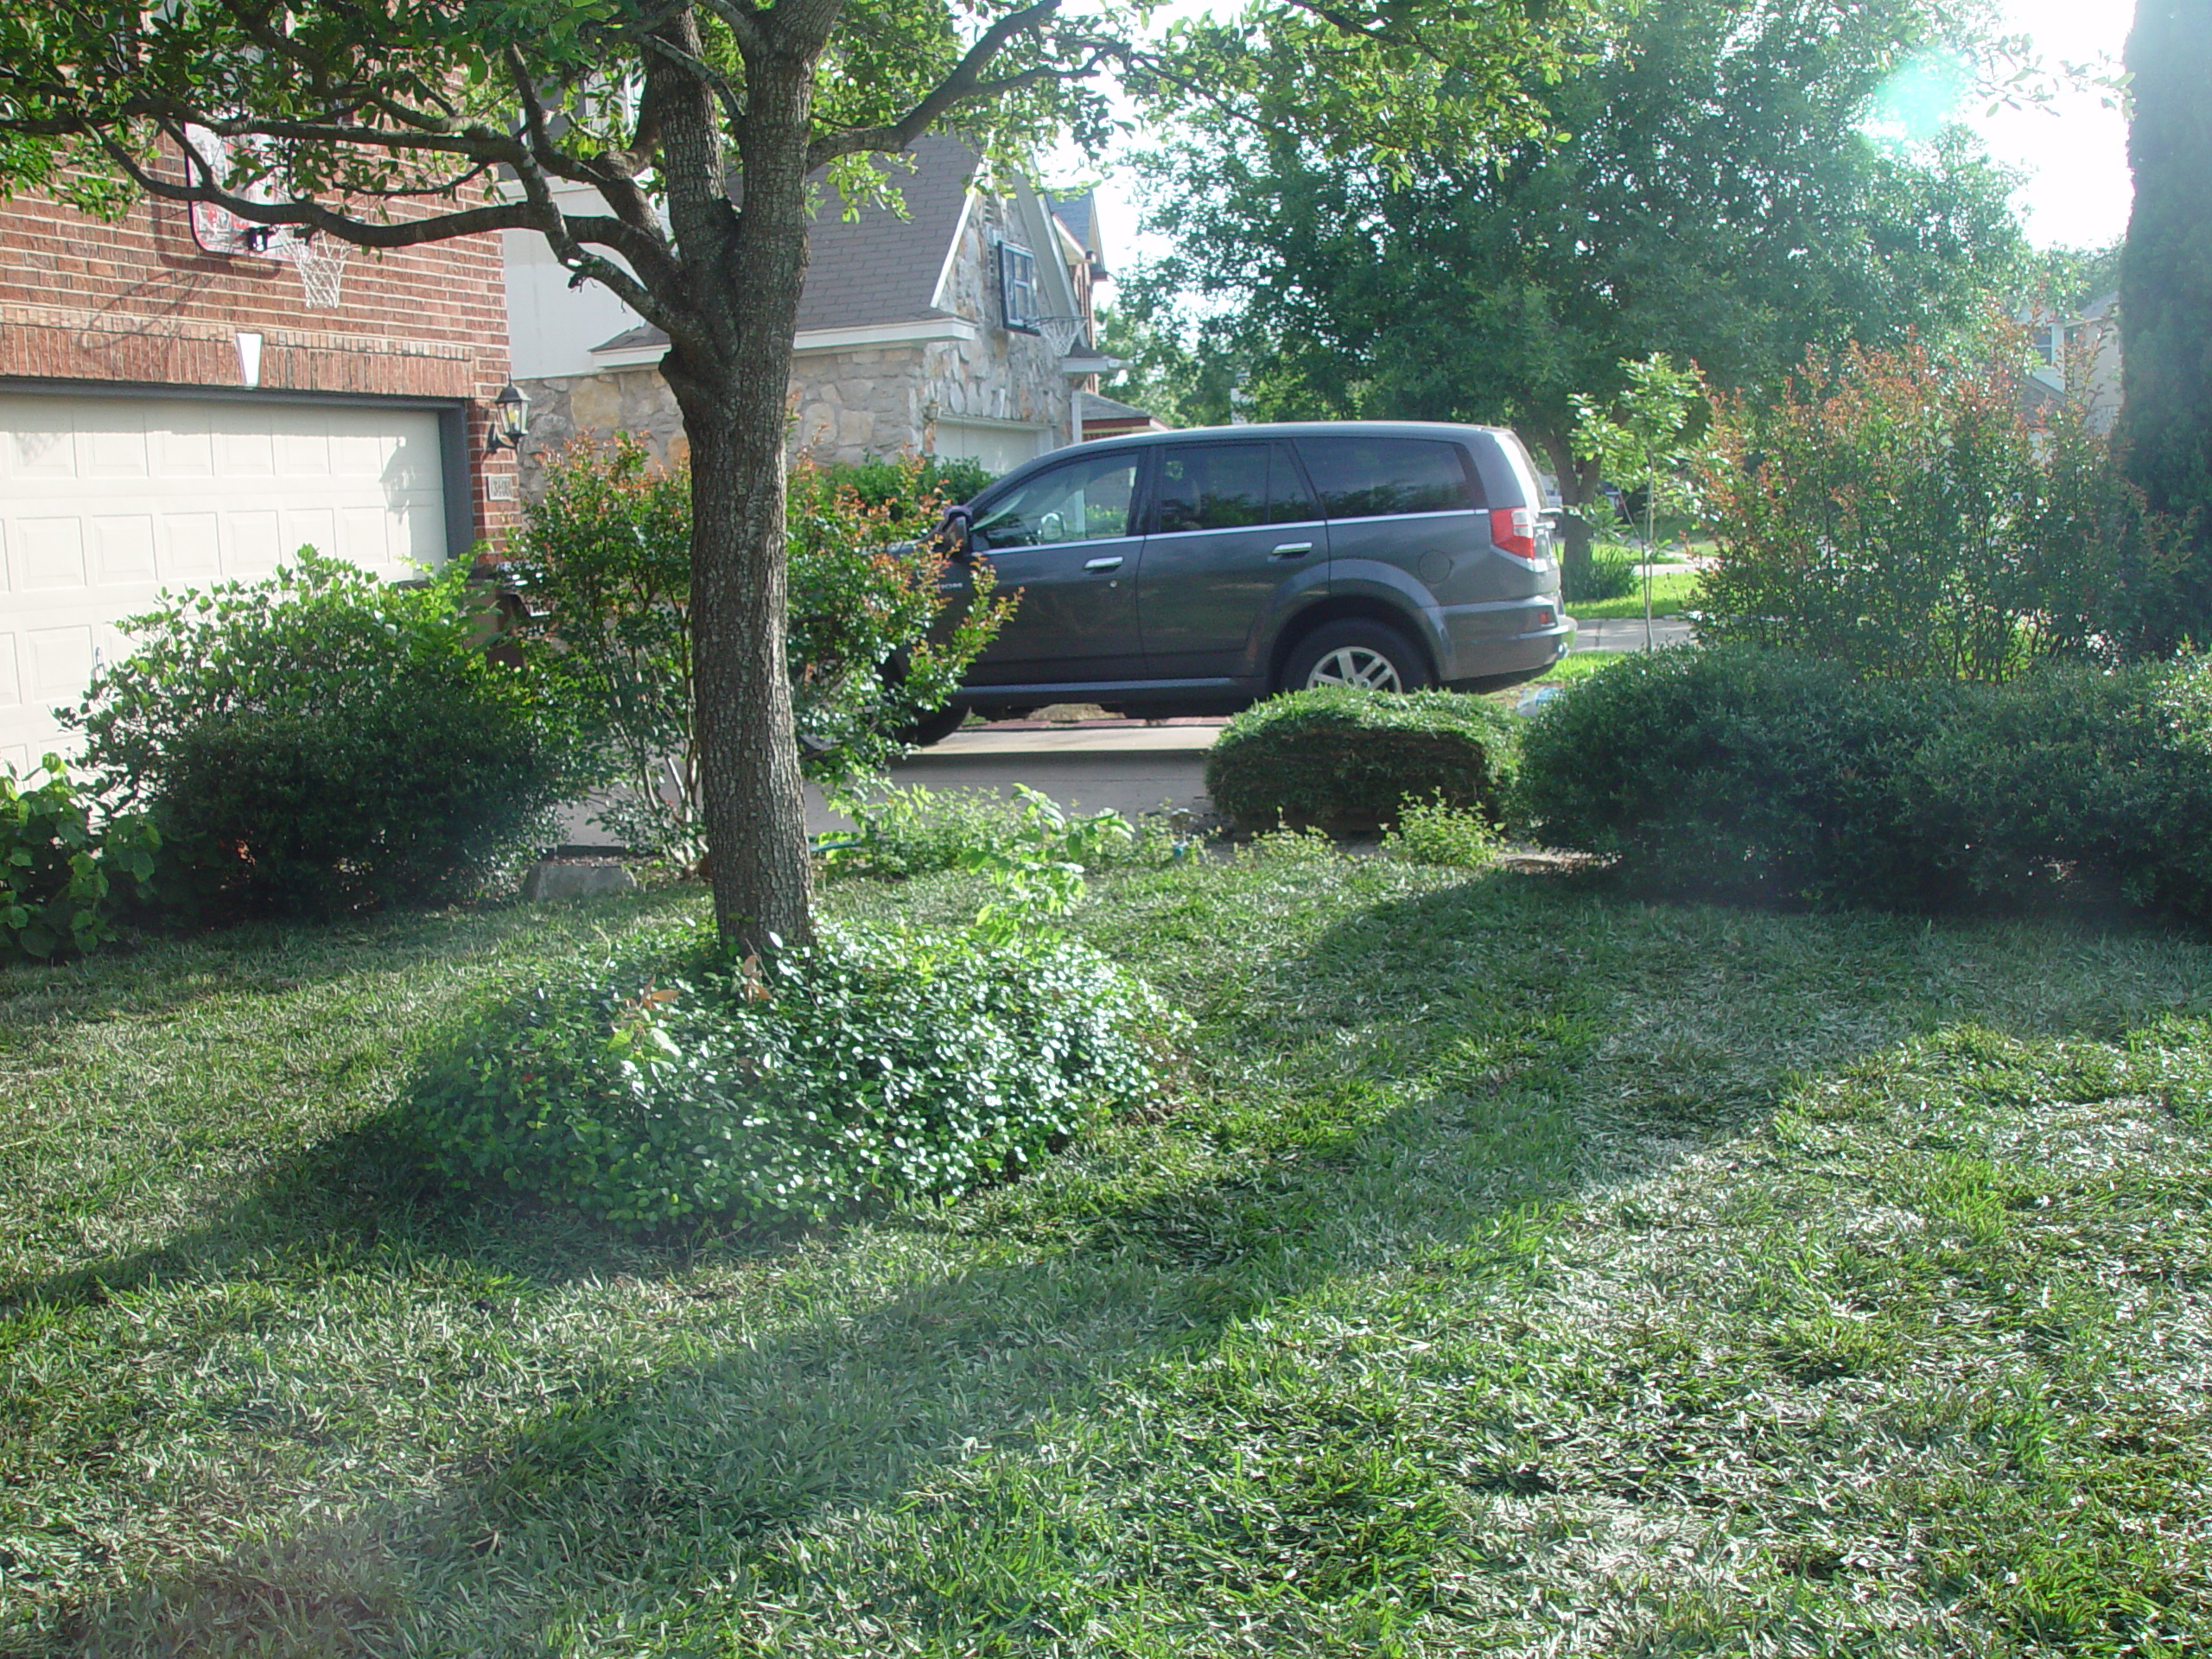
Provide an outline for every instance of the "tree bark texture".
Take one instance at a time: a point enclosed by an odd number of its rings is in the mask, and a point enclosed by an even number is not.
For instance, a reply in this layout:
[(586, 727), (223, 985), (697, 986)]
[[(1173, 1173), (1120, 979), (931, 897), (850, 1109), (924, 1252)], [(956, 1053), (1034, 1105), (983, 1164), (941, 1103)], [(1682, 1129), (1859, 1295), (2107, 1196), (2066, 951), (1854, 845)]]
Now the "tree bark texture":
[(776, 62), (756, 67), (748, 82), (748, 118), (741, 135), (744, 199), (671, 206), (693, 283), (692, 308), (705, 321), (702, 346), (676, 343), (662, 367), (683, 412), (690, 449), (694, 691), (702, 768), (701, 798), (715, 919), (723, 944), (740, 955), (811, 941), (811, 875), (786, 657), (785, 411), (794, 330), (807, 253), (805, 161), (810, 129), (810, 64)]

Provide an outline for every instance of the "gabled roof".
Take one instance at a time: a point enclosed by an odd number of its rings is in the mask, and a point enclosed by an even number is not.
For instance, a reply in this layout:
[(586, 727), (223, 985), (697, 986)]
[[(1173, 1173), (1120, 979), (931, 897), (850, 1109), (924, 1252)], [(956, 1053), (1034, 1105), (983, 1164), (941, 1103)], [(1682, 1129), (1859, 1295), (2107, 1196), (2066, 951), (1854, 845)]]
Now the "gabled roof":
[[(822, 196), (810, 229), (808, 267), (796, 324), (799, 333), (911, 322), (953, 315), (932, 304), (952, 242), (961, 231), (969, 185), (979, 164), (976, 154), (955, 139), (932, 136), (914, 144), (911, 174), (893, 164), (888, 183), (904, 201), (904, 218), (886, 207), (867, 206), (848, 222), (836, 192), (819, 172), (811, 180)], [(666, 346), (667, 336), (655, 326), (635, 327), (592, 348), (594, 355)]]

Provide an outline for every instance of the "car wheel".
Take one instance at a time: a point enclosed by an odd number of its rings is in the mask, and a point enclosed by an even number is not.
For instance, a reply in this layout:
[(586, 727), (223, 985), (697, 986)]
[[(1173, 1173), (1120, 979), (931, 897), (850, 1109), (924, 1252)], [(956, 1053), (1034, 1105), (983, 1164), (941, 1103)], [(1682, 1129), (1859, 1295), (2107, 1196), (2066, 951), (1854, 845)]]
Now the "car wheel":
[(1385, 625), (1362, 619), (1325, 623), (1296, 646), (1285, 664), (1281, 689), (1296, 690), (1338, 685), (1393, 692), (1410, 692), (1428, 687), (1433, 680), (1422, 652), (1403, 634)]
[(910, 745), (925, 747), (935, 745), (961, 728), (969, 711), (963, 706), (952, 705), (918, 718), (899, 734)]

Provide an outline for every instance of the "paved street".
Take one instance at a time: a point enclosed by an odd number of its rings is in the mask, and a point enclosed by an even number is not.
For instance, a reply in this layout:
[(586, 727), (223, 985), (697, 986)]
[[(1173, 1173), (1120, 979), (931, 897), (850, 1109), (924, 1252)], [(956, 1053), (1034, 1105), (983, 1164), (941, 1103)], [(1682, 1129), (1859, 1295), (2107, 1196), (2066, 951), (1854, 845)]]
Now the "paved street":
[[(1645, 625), (1641, 617), (1632, 620), (1605, 620), (1578, 622), (1573, 651), (1634, 651), (1646, 648)], [(1691, 638), (1691, 623), (1681, 618), (1657, 618), (1651, 622), (1651, 645), (1663, 646), (1687, 643)]]

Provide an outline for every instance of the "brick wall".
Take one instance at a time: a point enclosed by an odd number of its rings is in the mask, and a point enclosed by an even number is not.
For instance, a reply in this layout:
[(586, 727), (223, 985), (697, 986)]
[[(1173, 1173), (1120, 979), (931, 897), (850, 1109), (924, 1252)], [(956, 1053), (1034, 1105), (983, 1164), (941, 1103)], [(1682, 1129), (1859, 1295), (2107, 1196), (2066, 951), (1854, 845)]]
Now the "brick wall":
[(0, 376), (233, 388), (244, 384), (238, 334), (262, 335), (258, 385), (271, 389), (467, 399), (475, 533), (494, 536), (513, 520), (515, 478), (512, 455), (483, 456), (492, 400), (509, 376), (503, 264), (496, 233), (383, 253), (349, 249), (339, 304), (326, 309), (308, 303), (296, 270), (275, 259), (205, 252), (198, 246), (184, 206), (143, 200), (119, 221), (106, 223), (37, 194), (0, 201)]

